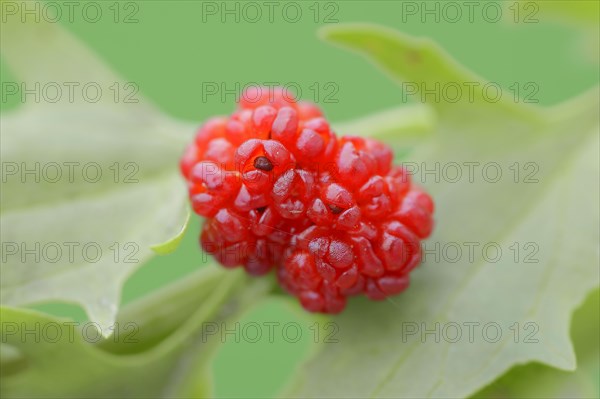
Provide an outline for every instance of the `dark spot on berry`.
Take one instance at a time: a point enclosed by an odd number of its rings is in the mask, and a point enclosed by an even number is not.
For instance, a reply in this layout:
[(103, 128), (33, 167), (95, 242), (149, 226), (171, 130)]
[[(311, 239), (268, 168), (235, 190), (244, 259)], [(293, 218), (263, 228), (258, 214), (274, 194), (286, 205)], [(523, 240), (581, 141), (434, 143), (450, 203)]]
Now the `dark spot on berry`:
[(264, 156), (260, 156), (254, 159), (254, 167), (261, 170), (267, 171), (271, 171), (274, 167), (270, 160), (266, 157)]
[(256, 211), (259, 213), (263, 213), (266, 209), (268, 207), (264, 206), (262, 207), (256, 208)]
[(331, 204), (328, 205), (333, 214), (337, 214), (341, 213), (344, 209), (335, 205)]

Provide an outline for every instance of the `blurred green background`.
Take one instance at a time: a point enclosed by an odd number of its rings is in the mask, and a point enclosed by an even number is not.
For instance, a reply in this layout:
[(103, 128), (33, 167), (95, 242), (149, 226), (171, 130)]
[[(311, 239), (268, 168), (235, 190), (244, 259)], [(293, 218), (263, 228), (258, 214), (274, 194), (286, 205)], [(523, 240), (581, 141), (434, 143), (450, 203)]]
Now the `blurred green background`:
[[(156, 1), (122, 2), (115, 7), (120, 11), (115, 23), (113, 2), (102, 2), (102, 11), (111, 15), (93, 24), (80, 18), (62, 23), (95, 50), (111, 67), (140, 88), (140, 94), (150, 99), (166, 112), (175, 117), (199, 123), (212, 115), (230, 113), (234, 107), (235, 95), (202, 95), (206, 85), (224, 85), (229, 91), (253, 82), (291, 84), (292, 89), (299, 87), (303, 98), (319, 102), (331, 120), (340, 121), (365, 115), (398, 105), (406, 100), (399, 87), (358, 56), (320, 42), (316, 33), (319, 26), (339, 22), (373, 22), (434, 40), (459, 61), (490, 81), (497, 83), (507, 90), (503, 95), (512, 96), (512, 90), (531, 81), (538, 90), (529, 94), (542, 105), (557, 104), (598, 83), (598, 65), (584, 53), (590, 42), (582, 28), (562, 24), (549, 13), (552, 1), (543, 2), (527, 24), (524, 18), (533, 11), (519, 4), (519, 23), (514, 23), (514, 0), (503, 5), (504, 18), (494, 23), (485, 19), (479, 6), (475, 9), (473, 21), (469, 20), (466, 7), (461, 8), (463, 15), (457, 22), (448, 21), (456, 14), (447, 8), (449, 18), (436, 21), (435, 15), (407, 15), (407, 1), (296, 1), (287, 15), (289, 21), (299, 9), (302, 14), (296, 23), (286, 21), (282, 5), (275, 8), (271, 23), (265, 2), (258, 1), (249, 6), (242, 2)], [(247, 316), (247, 320), (285, 323), (291, 321), (303, 323), (303, 337), (296, 343), (287, 342), (278, 335), (273, 343), (262, 340), (255, 344), (229, 341), (221, 350), (215, 363), (217, 397), (271, 397), (280, 389), (298, 361), (308, 353), (312, 338), (310, 326), (297, 307), (282, 300), (267, 302)], [(202, 267), (206, 260), (201, 254), (197, 242), (200, 220), (195, 219), (187, 233), (180, 248), (171, 255), (155, 258), (137, 271), (127, 283), (123, 295), (123, 304)], [(39, 309), (84, 320), (85, 314), (75, 306), (52, 304), (35, 306)], [(234, 14), (222, 15), (223, 7), (239, 10), (239, 22)], [(2, 81), (16, 80), (7, 69), (2, 67)], [(17, 106), (17, 101), (12, 99), (2, 103), (3, 110)], [(443, 2), (426, 2), (429, 8), (443, 7)], [(256, 358), (269, 368), (255, 368)], [(257, 8), (263, 15), (254, 23)], [(425, 2), (408, 2), (422, 7)], [(588, 2), (571, 1), (585, 6)], [(488, 11), (493, 18), (495, 8)], [(123, 23), (128, 16), (132, 23)]]

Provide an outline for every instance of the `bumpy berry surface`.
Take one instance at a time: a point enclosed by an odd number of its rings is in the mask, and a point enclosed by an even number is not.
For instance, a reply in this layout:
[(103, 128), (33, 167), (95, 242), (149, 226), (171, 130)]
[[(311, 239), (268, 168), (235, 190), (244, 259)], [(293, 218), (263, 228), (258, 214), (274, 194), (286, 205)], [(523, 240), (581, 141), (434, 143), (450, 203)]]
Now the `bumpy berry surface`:
[(253, 87), (242, 94), (237, 109), (231, 116), (210, 119), (199, 130), (180, 161), (181, 172), (187, 182), (191, 204), (197, 214), (206, 218), (200, 238), (202, 248), (225, 267), (243, 266), (251, 275), (261, 275), (274, 270), (282, 287), (297, 298), (305, 309), (312, 312), (337, 313), (344, 309), (349, 296), (364, 295), (373, 300), (381, 300), (404, 291), (409, 286), (409, 274), (421, 261), (421, 241), (429, 236), (433, 227), (434, 203), (429, 195), (413, 184), (406, 170), (393, 164), (393, 153), (386, 144), (367, 138), (336, 135), (316, 104), (295, 101), (294, 96), (280, 88)]

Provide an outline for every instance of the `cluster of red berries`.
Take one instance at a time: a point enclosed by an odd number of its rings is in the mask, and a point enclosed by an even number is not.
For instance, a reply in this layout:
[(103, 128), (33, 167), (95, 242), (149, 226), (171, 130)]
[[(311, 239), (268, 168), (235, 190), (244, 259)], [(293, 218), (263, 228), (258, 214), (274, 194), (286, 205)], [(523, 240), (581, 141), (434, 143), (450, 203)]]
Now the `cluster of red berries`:
[(211, 119), (202, 126), (181, 160), (181, 170), (188, 183), (190, 199), (195, 212), (206, 218), (201, 235), (201, 247), (226, 267), (243, 266), (251, 275), (262, 275), (275, 268), (281, 286), (299, 299), (303, 307), (312, 312), (338, 313), (344, 309), (347, 297), (363, 293), (371, 299), (380, 300), (403, 291), (409, 285), (409, 273), (421, 260), (420, 240), (426, 238), (432, 230), (434, 205), (429, 195), (413, 185), (406, 170), (392, 164), (393, 156), (391, 149), (378, 141), (359, 137), (337, 137), (316, 105), (305, 102), (296, 102), (291, 94), (282, 89), (254, 87), (243, 92), (236, 111), (231, 116)]

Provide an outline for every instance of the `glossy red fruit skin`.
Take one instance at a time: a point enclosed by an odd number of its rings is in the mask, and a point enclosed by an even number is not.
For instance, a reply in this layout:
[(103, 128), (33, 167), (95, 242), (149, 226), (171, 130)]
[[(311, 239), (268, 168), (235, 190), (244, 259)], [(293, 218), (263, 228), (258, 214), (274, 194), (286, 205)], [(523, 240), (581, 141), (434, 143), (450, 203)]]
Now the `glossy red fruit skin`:
[(239, 99), (238, 104), (239, 109), (248, 109), (252, 110), (265, 105), (269, 105), (278, 108), (284, 106), (296, 106), (296, 97), (292, 92), (281, 87), (269, 87), (251, 86), (244, 90)]
[(364, 217), (375, 220), (389, 214), (392, 210), (395, 204), (396, 200), (392, 194), (391, 190), (388, 183), (381, 175), (374, 175), (358, 190), (357, 201), (359, 206)]
[(336, 166), (334, 178), (338, 181), (344, 183), (351, 189), (357, 188), (364, 184), (370, 177), (374, 175), (377, 167), (377, 162), (372, 155), (364, 151), (363, 147), (364, 143), (363, 139), (352, 137), (340, 139), (340, 148), (335, 158)]
[(301, 101), (297, 103), (297, 108), (300, 119), (305, 120), (309, 120), (315, 118), (322, 117), (323, 114), (319, 107), (315, 104), (310, 102)]
[(222, 209), (215, 216), (204, 223), (200, 238), (201, 247), (206, 252), (211, 255), (225, 267), (231, 268), (242, 265), (250, 275), (262, 275), (268, 273), (277, 263), (281, 262), (281, 256), (283, 249), (280, 243), (270, 240), (268, 236), (264, 237), (255, 236), (249, 223), (238, 215)]
[(333, 159), (338, 147), (338, 140), (325, 118), (321, 117), (317, 117), (300, 122), (299, 129), (295, 145), (295, 153), (298, 158), (302, 160), (301, 164), (304, 168), (308, 169), (321, 171), (326, 170), (325, 165), (329, 164), (333, 165)]
[(227, 171), (221, 168), (216, 162), (208, 161), (197, 162), (189, 173), (189, 178), (188, 185), (190, 198), (194, 211), (200, 215), (206, 217), (212, 217), (221, 209), (227, 206), (232, 200), (240, 188), (241, 180), (239, 174), (234, 171)]
[(242, 177), (242, 181), (250, 193), (267, 192), (271, 190), (276, 180), (286, 171), (295, 167), (295, 159), (285, 146), (279, 142), (274, 140), (269, 140), (249, 139), (242, 144), (237, 150), (235, 154), (235, 160), (236, 166)]
[(288, 148), (294, 148), (294, 144), (298, 132), (298, 128), (299, 119), (297, 111), (293, 108), (289, 106), (278, 108), (277, 114), (273, 122), (271, 129), (271, 138), (280, 142)]
[(352, 193), (340, 184), (336, 183), (328, 183), (322, 185), (320, 192), (320, 196), (313, 200), (307, 213), (310, 219), (316, 224), (322, 226), (332, 225), (335, 229), (350, 231), (358, 228), (361, 220), (361, 212), (355, 201)]
[(275, 182), (271, 191), (271, 196), (275, 208), (285, 219), (293, 220), (305, 217), (305, 215), (311, 200), (314, 196), (316, 190), (314, 176), (309, 172), (304, 170), (291, 168), (279, 176)]
[[(235, 148), (230, 147), (222, 148), (219, 152), (214, 147), (211, 153), (207, 153), (207, 151), (214, 140), (225, 137), (225, 126), (228, 120), (223, 117), (216, 117), (210, 119), (202, 126), (198, 130), (195, 137), (194, 142), (187, 147), (185, 152), (180, 161), (180, 169), (183, 176), (188, 179), (192, 168), (197, 163), (204, 160), (208, 160), (213, 161), (219, 164), (227, 163), (227, 162), (235, 152)], [(221, 147), (226, 147), (226, 143), (221, 143)]]
[(421, 242), (433, 232), (434, 203), (430, 196), (411, 181), (410, 175), (404, 168), (393, 164), (393, 153), (387, 145), (376, 140), (354, 136), (337, 136), (317, 106), (308, 102), (297, 102), (292, 93), (281, 88), (249, 88), (242, 95), (237, 108), (231, 116), (211, 118), (202, 126), (180, 160), (180, 170), (186, 181), (193, 210), (205, 219), (200, 238), (201, 247), (226, 268), (243, 266), (249, 274), (257, 276), (275, 270), (280, 285), (298, 300), (307, 311), (335, 314), (346, 308), (348, 296), (363, 295), (373, 300), (382, 300), (402, 292), (409, 286), (411, 272), (422, 260)]
[(431, 234), (433, 227), (433, 220), (432, 215), (434, 208), (433, 202), (430, 196), (417, 188), (407, 193), (396, 212), (392, 216), (392, 218), (396, 219), (412, 229), (419, 238), (423, 239), (427, 237)]
[(313, 226), (297, 236), (295, 243), (295, 249), (285, 261), (284, 270), (277, 275), (281, 285), (291, 293), (299, 298), (302, 306), (307, 310), (312, 312), (339, 313), (344, 309), (349, 292), (359, 284), (358, 275), (357, 259), (348, 236), (341, 234), (337, 234), (326, 228)]

